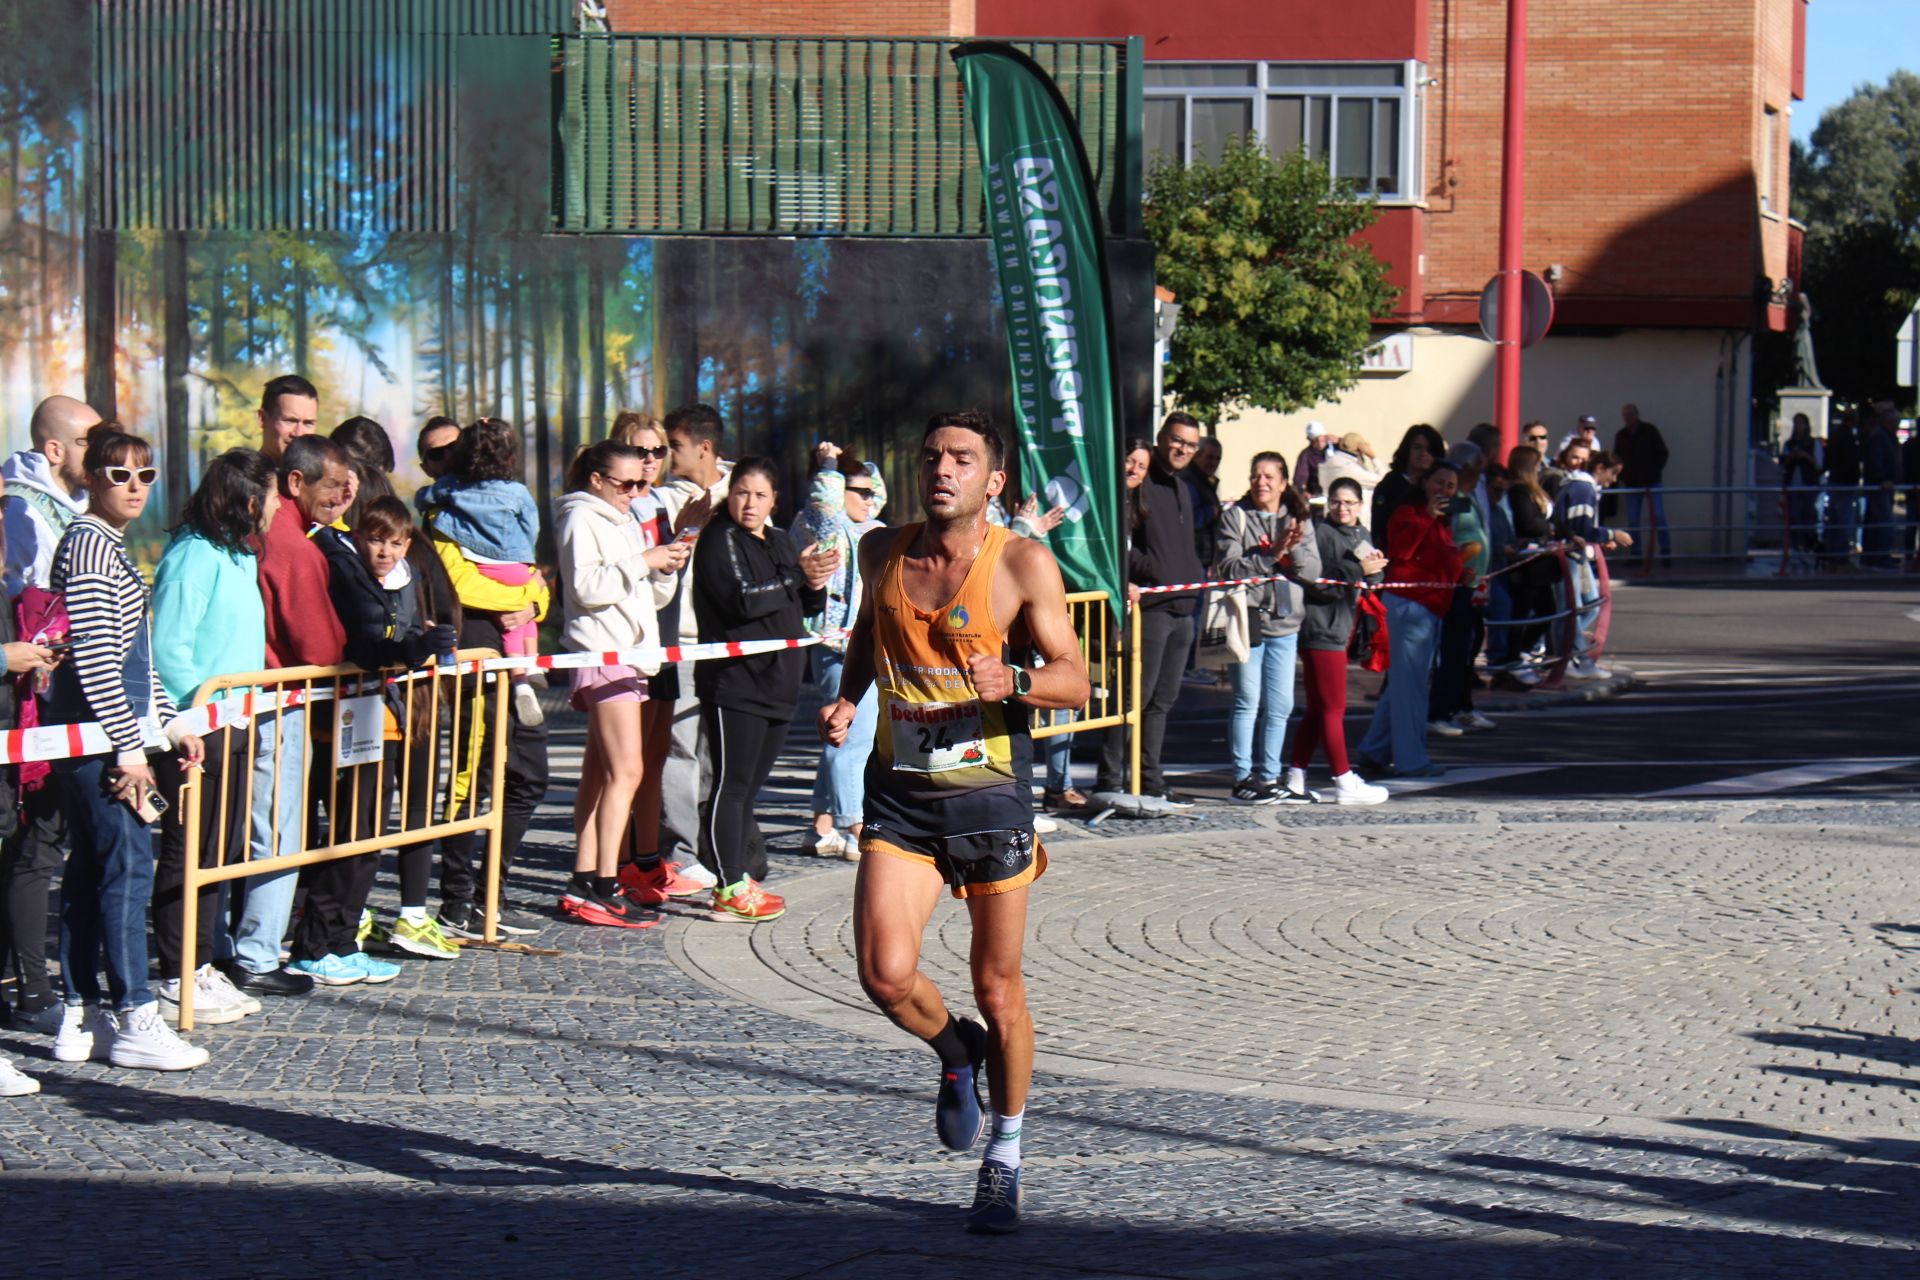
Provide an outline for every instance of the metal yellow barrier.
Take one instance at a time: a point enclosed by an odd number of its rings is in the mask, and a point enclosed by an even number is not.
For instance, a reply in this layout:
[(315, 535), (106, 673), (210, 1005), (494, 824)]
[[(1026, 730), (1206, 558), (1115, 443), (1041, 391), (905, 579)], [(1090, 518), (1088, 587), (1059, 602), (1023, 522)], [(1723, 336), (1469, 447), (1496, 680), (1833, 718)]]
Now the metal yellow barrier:
[(1066, 599), (1080, 641), (1092, 689), (1089, 701), (1070, 718), (1032, 727), (1031, 735), (1035, 740), (1121, 725), (1128, 727), (1130, 750), (1130, 791), (1139, 794), (1140, 610), (1136, 607), (1125, 610), (1127, 643), (1120, 643), (1120, 630), (1111, 625), (1110, 595), (1103, 591), (1069, 593)]
[[(299, 667), (215, 677), (197, 691), (193, 706), (203, 706), (234, 690), (251, 690), (267, 696), (301, 692), (300, 745), (304, 762), (297, 796), (284, 795), (280, 777), (289, 734), (274, 733), (270, 794), (252, 794), (259, 743), (259, 718), (223, 730), (225, 767), (218, 770), (214, 865), (202, 866), (202, 811), (209, 778), (202, 770), (190, 771), (180, 799), (185, 840), (180, 988), (180, 1027), (193, 1028), (199, 894), (205, 886), (482, 831), (487, 833), (484, 940), (495, 942), (498, 905), (509, 684), (505, 676), (483, 678), (478, 663), (500, 655), (491, 649), (459, 651), (454, 665), (431, 677), (397, 671), (368, 673), (352, 665)], [(236, 807), (250, 824), (255, 807), (266, 806), (269, 847), (275, 847), (285, 805), (293, 805), (302, 829), (300, 852), (251, 859), (246, 834), (228, 829)], [(372, 761), (340, 768), (335, 744), (356, 713), (375, 711), (372, 738), (382, 749)], [(489, 681), (493, 697), (490, 804), (482, 811), (472, 777), (484, 738), (480, 714)], [(315, 834), (316, 785), (325, 785), (326, 843), (307, 848)], [(413, 674), (418, 677), (392, 683), (394, 708), (353, 700), (382, 697), (392, 675)], [(391, 727), (401, 731), (396, 769), (388, 771), (385, 747)], [(424, 799), (425, 822), (409, 826), (407, 813)], [(237, 785), (248, 789), (245, 805), (231, 791)], [(327, 752), (323, 768), (315, 769), (316, 751)], [(397, 800), (398, 824), (387, 822)]]

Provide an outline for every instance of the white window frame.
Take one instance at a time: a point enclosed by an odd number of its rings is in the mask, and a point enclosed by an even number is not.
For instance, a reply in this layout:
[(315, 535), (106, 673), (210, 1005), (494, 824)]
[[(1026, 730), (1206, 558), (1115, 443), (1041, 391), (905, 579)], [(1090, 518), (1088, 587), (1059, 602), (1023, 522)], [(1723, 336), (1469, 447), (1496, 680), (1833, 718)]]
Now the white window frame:
[[(1241, 86), (1144, 86), (1145, 100), (1182, 100), (1179, 162), (1192, 163), (1194, 101), (1247, 101), (1255, 136), (1263, 148), (1269, 148), (1266, 102), (1270, 96), (1281, 95), (1328, 99), (1328, 145), (1325, 160), (1331, 171), (1339, 146), (1339, 101), (1344, 98), (1367, 100), (1396, 99), (1400, 102), (1399, 191), (1388, 193), (1362, 192), (1383, 205), (1415, 205), (1423, 203), (1421, 159), (1425, 65), (1418, 60), (1302, 60), (1280, 61), (1220, 59), (1151, 60), (1149, 67), (1159, 72), (1184, 67), (1244, 66), (1253, 69), (1253, 84)], [(1284, 69), (1303, 65), (1370, 67), (1399, 65), (1403, 82), (1397, 86), (1307, 86), (1290, 83), (1284, 78)], [(1303, 132), (1312, 115), (1303, 111)]]

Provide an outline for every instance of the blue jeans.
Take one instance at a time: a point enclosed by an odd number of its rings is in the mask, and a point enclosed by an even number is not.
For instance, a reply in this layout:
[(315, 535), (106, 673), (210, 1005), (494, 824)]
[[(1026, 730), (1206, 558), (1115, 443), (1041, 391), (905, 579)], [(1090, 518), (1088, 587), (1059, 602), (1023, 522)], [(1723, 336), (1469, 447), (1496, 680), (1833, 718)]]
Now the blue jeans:
[(1865, 521), (1861, 532), (1862, 564), (1885, 569), (1895, 564), (1893, 553), (1897, 542), (1894, 518), (1895, 491), (1889, 490), (1872, 490), (1865, 497)]
[(1396, 771), (1403, 773), (1423, 769), (1431, 763), (1425, 744), (1429, 704), (1429, 680), (1440, 635), (1441, 618), (1422, 605), (1389, 591), (1385, 597), (1390, 644), (1389, 681), (1379, 700), (1366, 735), (1358, 749), (1359, 754), (1376, 761), (1390, 761)]
[[(865, 767), (872, 750), (877, 727), (877, 691), (871, 684), (859, 703), (846, 741), (840, 746), (823, 745), (822, 764), (815, 776), (812, 805), (813, 813), (831, 813), (836, 827), (844, 828), (863, 823)], [(838, 699), (845, 665), (844, 655), (821, 646), (815, 649), (813, 657), (814, 677), (826, 701)]]
[[(1234, 694), (1230, 725), (1230, 752), (1236, 781), (1250, 776), (1272, 782), (1280, 777), (1285, 734), (1293, 705), (1298, 633), (1280, 637), (1268, 637), (1251, 644), (1247, 661), (1231, 666)], [(1254, 756), (1256, 725), (1259, 731), (1259, 768), (1255, 768)]]
[[(305, 825), (300, 792), (305, 775), (305, 708), (284, 711), (258, 720), (252, 776), (252, 796), (249, 850), (253, 860), (300, 852)], [(240, 919), (229, 942), (223, 932), (216, 934), (216, 948), (251, 973), (267, 973), (281, 968), (280, 947), (289, 923), (299, 870), (290, 870), (246, 878)], [(279, 762), (278, 822), (274, 822), (274, 746), (283, 736), (286, 743)]]
[[(1049, 792), (1063, 792), (1072, 788), (1071, 758), (1073, 734), (1064, 734), (1042, 740), (1045, 753), (1045, 790)], [(1070, 711), (1039, 712), (1048, 723), (1055, 724), (1071, 719), (1074, 713)]]
[(1489, 666), (1502, 666), (1512, 662), (1515, 656), (1513, 649), (1519, 628), (1508, 625), (1514, 618), (1514, 598), (1505, 575), (1490, 579), (1485, 617), (1486, 637), (1486, 653)]
[[(1670, 533), (1665, 512), (1662, 487), (1657, 481), (1646, 486), (1656, 533), (1659, 554), (1665, 556), (1671, 553)], [(1624, 493), (1627, 530), (1636, 541), (1642, 538), (1642, 494), (1636, 491)]]
[(98, 969), (104, 955), (109, 993), (115, 1009), (124, 1012), (154, 1001), (148, 978), (147, 911), (153, 894), (155, 855), (152, 829), (126, 805), (104, 793), (106, 773), (113, 763), (108, 756), (54, 762), (53, 769), (68, 821), (72, 845), (62, 877), (60, 955), (65, 1000), (70, 1006), (100, 1001)]

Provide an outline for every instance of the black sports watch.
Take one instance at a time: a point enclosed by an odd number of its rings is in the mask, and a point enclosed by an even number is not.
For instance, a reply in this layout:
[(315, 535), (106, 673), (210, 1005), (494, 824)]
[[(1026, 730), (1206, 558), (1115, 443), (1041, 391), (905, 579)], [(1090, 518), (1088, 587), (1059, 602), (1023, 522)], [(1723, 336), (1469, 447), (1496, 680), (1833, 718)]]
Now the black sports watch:
[(1024, 697), (1031, 692), (1032, 680), (1030, 672), (1025, 668), (1015, 665), (1010, 665), (1010, 669), (1013, 674), (1013, 697), (1018, 698)]

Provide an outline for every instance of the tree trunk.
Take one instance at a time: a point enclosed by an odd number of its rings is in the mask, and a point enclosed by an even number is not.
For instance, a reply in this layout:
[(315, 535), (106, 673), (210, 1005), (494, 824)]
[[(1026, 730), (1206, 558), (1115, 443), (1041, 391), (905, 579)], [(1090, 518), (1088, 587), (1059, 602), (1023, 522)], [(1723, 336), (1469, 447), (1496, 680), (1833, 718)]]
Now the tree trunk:
[(116, 241), (113, 231), (91, 230), (86, 233), (87, 243), (83, 262), (86, 359), (85, 382), (87, 401), (94, 410), (109, 419), (117, 418), (117, 390), (115, 376), (115, 347), (117, 332), (116, 261)]
[(598, 439), (607, 434), (607, 375), (604, 295), (605, 282), (598, 245), (594, 245), (588, 264), (588, 296), (587, 300), (590, 385), (591, 438)]
[[(546, 334), (547, 320), (545, 304), (547, 271), (545, 262), (536, 256), (525, 286), (531, 296), (531, 321), (530, 326), (533, 387), (533, 417), (537, 491), (544, 497), (554, 493), (551, 422), (548, 411)], [(551, 562), (556, 558), (550, 526), (543, 526), (539, 554), (541, 561)]]
[(440, 359), (440, 378), (443, 412), (456, 417), (463, 417), (456, 408), (455, 359), (456, 335), (454, 311), (453, 270), (455, 250), (452, 235), (445, 238), (440, 286), (439, 331)]
[(579, 274), (577, 262), (569, 262), (561, 275), (563, 290), (561, 299), (562, 315), (562, 356), (563, 382), (561, 400), (561, 431), (562, 457), (568, 460), (572, 458), (580, 442), (580, 415), (581, 353)]
[(165, 418), (161, 451), (165, 469), (167, 524), (175, 523), (191, 490), (190, 467), (190, 429), (186, 380), (190, 361), (190, 335), (188, 325), (189, 262), (186, 232), (166, 232), (163, 245), (163, 367)]
[(291, 328), (293, 367), (302, 376), (312, 378), (309, 366), (309, 313), (305, 274), (297, 265), (292, 272)]

